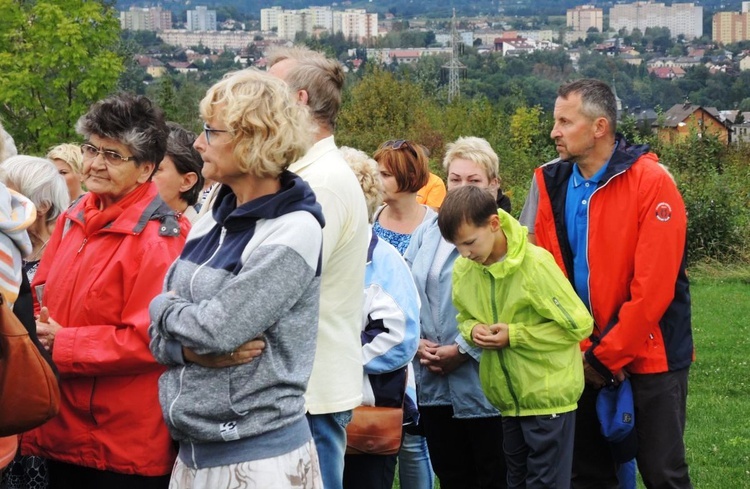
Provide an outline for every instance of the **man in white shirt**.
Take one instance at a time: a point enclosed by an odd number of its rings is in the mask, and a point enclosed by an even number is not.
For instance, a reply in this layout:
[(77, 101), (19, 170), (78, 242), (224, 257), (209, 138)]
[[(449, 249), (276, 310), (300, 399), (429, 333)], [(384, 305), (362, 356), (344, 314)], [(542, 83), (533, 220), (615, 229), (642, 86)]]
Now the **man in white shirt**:
[(341, 92), (344, 82), (344, 74), (341, 64), (317, 52), (301, 47), (276, 50), (269, 57), (269, 73), (286, 81), (301, 104), (307, 105), (317, 126), (316, 142), (303, 158), (289, 167), (310, 185), (323, 209), (324, 219), (320, 309), (315, 361), (306, 396), (307, 416), (319, 456), (325, 489), (341, 489), (346, 441), (346, 425), (350, 421), (352, 410), (361, 403), (363, 371), (361, 354), (360, 327), (363, 302), (363, 288), (367, 249), (370, 237), (365, 199), (356, 177), (347, 164), (335, 144), (333, 134), (337, 114), (341, 104)]

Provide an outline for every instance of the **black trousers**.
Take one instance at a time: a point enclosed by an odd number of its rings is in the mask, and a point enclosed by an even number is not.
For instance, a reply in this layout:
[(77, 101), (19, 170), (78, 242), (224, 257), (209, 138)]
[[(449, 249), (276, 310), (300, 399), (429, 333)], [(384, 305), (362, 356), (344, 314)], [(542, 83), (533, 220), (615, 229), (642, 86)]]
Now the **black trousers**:
[(451, 406), (419, 406), (421, 421), (424, 429), (433, 470), (438, 478), (442, 489), (507, 489), (507, 471), (503, 448), (502, 417), (458, 419), (453, 417), (453, 410)]
[[(630, 378), (633, 391), (635, 414), (635, 425), (638, 435), (637, 465), (646, 487), (650, 489), (692, 489), (685, 457), (684, 436), (688, 374), (688, 368), (679, 371), (654, 374), (633, 374)], [(578, 404), (574, 452), (572, 484), (573, 489), (615, 489), (619, 487), (616, 474), (618, 466), (613, 460), (607, 443), (601, 434), (599, 422), (595, 410), (597, 390), (587, 385)]]
[(50, 479), (49, 489), (168, 489), (171, 474), (153, 477), (125, 474), (101, 470), (48, 460), (48, 467)]
[(395, 470), (397, 459), (397, 454), (391, 455), (364, 455), (345, 455), (343, 483), (344, 489), (391, 489), (395, 478)]

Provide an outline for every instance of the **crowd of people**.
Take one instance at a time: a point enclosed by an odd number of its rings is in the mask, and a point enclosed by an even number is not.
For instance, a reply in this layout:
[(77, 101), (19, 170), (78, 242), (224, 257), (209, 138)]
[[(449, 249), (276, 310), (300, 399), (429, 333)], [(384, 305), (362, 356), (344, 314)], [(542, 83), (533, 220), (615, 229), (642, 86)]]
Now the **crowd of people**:
[[(60, 378), (61, 412), (45, 424), (18, 436), (19, 450), (2, 473), (2, 488), (270, 488), (391, 489), (397, 474), (402, 489), (432, 489), (436, 477), (442, 488), (635, 488), (635, 466), (648, 488), (691, 488), (684, 443), (688, 373), (694, 355), (686, 263), (686, 209), (672, 177), (647, 146), (632, 145), (616, 132), (615, 96), (607, 84), (590, 78), (560, 86), (550, 135), (560, 157), (537, 168), (518, 221), (510, 213), (510, 200), (501, 190), (499, 157), (485, 139), (466, 135), (445, 146), (444, 179), (430, 171), (428, 148), (411, 139), (388, 139), (372, 154), (337, 146), (334, 137), (345, 77), (340, 63), (305, 47), (274, 50), (266, 72), (250, 69), (229, 73), (208, 90), (199, 107), (203, 130), (197, 135), (166, 119), (163, 111), (146, 97), (119, 92), (92, 105), (75, 126), (83, 144), (62, 143), (42, 157), (18, 154), (7, 132), (0, 140), (0, 290)], [(398, 409), (400, 447), (387, 453), (347, 450), (347, 428), (357, 407)], [(603, 431), (602, 402), (627, 387), (633, 395), (627, 450)]]

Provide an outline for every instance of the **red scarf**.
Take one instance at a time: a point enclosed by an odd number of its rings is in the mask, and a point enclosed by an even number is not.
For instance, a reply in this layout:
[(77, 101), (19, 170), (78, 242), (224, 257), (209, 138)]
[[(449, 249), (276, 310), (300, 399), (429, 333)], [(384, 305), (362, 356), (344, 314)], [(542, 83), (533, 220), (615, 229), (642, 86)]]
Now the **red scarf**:
[(98, 195), (90, 193), (89, 197), (84, 206), (84, 230), (86, 238), (116, 219), (123, 211), (142, 199), (149, 191), (150, 185), (147, 183), (140, 185), (130, 192), (117, 202), (105, 208), (100, 210), (101, 201)]

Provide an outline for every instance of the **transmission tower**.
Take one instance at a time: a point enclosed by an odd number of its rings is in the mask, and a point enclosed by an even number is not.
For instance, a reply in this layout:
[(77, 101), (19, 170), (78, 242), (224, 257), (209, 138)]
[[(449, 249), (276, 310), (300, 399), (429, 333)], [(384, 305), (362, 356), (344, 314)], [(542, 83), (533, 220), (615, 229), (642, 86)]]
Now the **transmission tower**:
[(451, 102), (452, 100), (460, 95), (460, 71), (465, 67), (458, 61), (460, 40), (456, 26), (456, 17), (455, 8), (453, 8), (451, 35), (451, 40), (452, 48), (450, 61), (447, 67), (449, 76), (448, 85), (448, 101)]

